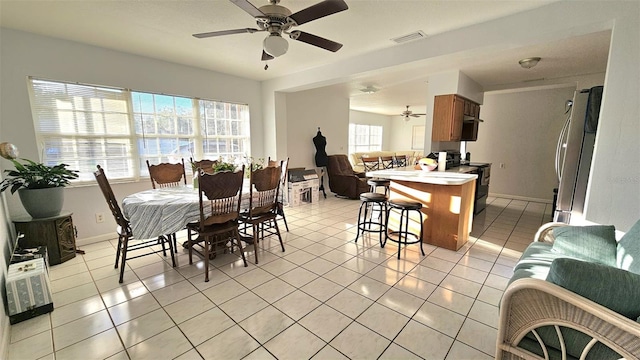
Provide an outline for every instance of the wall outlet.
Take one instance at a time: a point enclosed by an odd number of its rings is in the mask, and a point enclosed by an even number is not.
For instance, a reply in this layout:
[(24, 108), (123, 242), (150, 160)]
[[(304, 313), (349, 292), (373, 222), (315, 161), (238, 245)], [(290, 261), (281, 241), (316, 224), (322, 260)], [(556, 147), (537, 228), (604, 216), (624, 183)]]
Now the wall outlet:
[(104, 214), (102, 213), (96, 213), (95, 216), (96, 223), (103, 223), (104, 221)]

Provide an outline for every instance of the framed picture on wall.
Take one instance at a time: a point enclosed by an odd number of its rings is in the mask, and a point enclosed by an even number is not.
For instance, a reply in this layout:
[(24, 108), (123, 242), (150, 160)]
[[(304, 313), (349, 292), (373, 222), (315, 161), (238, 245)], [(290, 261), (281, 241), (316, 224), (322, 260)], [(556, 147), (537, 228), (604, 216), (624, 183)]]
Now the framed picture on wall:
[(415, 125), (413, 126), (412, 139), (412, 150), (419, 150), (423, 149), (424, 145), (425, 127), (424, 125)]

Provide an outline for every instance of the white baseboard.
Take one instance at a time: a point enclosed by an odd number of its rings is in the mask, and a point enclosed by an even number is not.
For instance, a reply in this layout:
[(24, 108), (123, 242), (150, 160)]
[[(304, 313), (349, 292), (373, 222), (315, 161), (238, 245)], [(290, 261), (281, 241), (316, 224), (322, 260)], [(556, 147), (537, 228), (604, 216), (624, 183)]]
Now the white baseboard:
[(91, 244), (110, 240), (117, 239), (117, 237), (115, 237), (113, 233), (109, 233), (111, 234), (105, 234), (87, 238), (77, 239), (76, 240), (76, 245), (77, 247), (81, 247), (83, 245), (87, 245)]
[(550, 204), (554, 203), (552, 199), (548, 199), (536, 198), (520, 196), (507, 194), (501, 194), (489, 193), (488, 195), (489, 197), (506, 198), (517, 200), (527, 201), (534, 202)]

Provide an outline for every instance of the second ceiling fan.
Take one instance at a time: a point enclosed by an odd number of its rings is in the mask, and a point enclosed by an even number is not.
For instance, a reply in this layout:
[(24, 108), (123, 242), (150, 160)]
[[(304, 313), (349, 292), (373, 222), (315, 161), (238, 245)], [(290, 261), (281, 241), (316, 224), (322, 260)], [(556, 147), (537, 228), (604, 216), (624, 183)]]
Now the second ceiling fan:
[(407, 121), (411, 120), (410, 119), (410, 117), (417, 117), (427, 115), (424, 113), (413, 113), (413, 112), (409, 110), (409, 105), (407, 105), (406, 108), (407, 109), (400, 114), (400, 115), (404, 116), (404, 120)]
[(270, 33), (263, 41), (262, 61), (266, 61), (285, 54), (288, 49), (288, 42), (281, 35), (287, 34), (291, 39), (296, 40), (334, 52), (338, 51), (342, 46), (342, 44), (308, 33), (292, 29), (293, 27), (330, 15), (349, 9), (347, 5), (343, 0), (326, 0), (294, 13), (279, 4), (280, 0), (269, 0), (270, 4), (257, 8), (247, 0), (229, 0), (256, 19), (257, 28), (245, 28), (192, 34), (197, 38), (203, 38), (235, 34), (244, 33), (266, 32)]

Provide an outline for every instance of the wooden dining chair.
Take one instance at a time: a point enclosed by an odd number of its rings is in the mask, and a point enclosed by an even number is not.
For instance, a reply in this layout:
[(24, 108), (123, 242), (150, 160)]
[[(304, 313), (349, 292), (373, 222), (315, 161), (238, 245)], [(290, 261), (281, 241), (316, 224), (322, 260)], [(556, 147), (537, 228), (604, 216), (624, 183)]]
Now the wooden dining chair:
[[(163, 163), (152, 165), (146, 160), (147, 165), (153, 189), (160, 188), (180, 186), (182, 181), (186, 185), (187, 183), (184, 165), (184, 159), (182, 159), (180, 163), (175, 164), (171, 163)], [(175, 233), (166, 235), (173, 240), (175, 252), (177, 253), (178, 249), (177, 244), (177, 237)]]
[(407, 155), (403, 155), (399, 156), (395, 156), (395, 166), (398, 167), (406, 167), (408, 164), (408, 159)]
[(363, 165), (365, 172), (378, 170), (380, 169), (379, 158), (377, 157), (364, 157), (363, 155), (362, 159)]
[[(249, 208), (241, 213), (240, 218), (240, 222), (252, 227), (253, 240), (255, 256), (255, 263), (258, 264), (258, 249), (257, 245), (260, 239), (270, 235), (277, 235), (283, 252), (285, 249), (276, 219), (277, 215), (277, 203), (282, 167), (282, 163), (278, 167), (267, 167), (263, 169), (251, 170), (250, 175), (250, 189)], [(260, 226), (263, 224), (268, 224), (268, 226)]]
[[(190, 161), (194, 169), (200, 168), (201, 169), (205, 172), (209, 174), (213, 174), (213, 166), (217, 164), (218, 162), (217, 160), (213, 160), (203, 159), (198, 161), (194, 161), (191, 157)], [(195, 171), (194, 172), (194, 176), (196, 176)]]
[[(97, 164), (97, 171), (93, 172), (95, 177), (110, 209), (117, 225), (118, 242), (116, 255), (115, 268), (118, 268), (119, 259), (121, 261), (120, 270), (119, 283), (123, 283), (123, 277), (126, 261), (131, 259), (149, 255), (162, 251), (166, 257), (165, 242), (168, 243), (172, 261), (172, 266), (176, 267), (172, 241), (164, 235), (157, 239), (141, 240), (136, 240), (135, 243), (129, 244), (134, 238), (129, 221), (124, 216), (116, 199), (103, 169)], [(162, 250), (148, 251), (142, 254), (134, 256), (130, 256), (129, 252), (146, 248), (148, 249), (158, 244), (159, 241), (162, 246)]]
[[(199, 213), (199, 222), (188, 224), (189, 264), (193, 263), (192, 256), (194, 250), (204, 258), (205, 264), (205, 282), (209, 282), (209, 268), (210, 252), (215, 250), (218, 244), (225, 244), (230, 240), (233, 252), (233, 241), (236, 240), (245, 268), (247, 264), (241, 243), (238, 225), (242, 192), (242, 186), (244, 178), (244, 165), (241, 170), (234, 172), (221, 172), (210, 174), (202, 170), (198, 171)], [(202, 250), (197, 250), (194, 246), (199, 246)]]
[(175, 164), (171, 163), (163, 163), (151, 165), (147, 159), (146, 161), (153, 189), (160, 187), (169, 187), (180, 186), (182, 182), (185, 186), (187, 183), (184, 165), (184, 159), (182, 159), (180, 163)]
[(394, 162), (394, 157), (392, 156), (382, 156), (381, 158), (380, 156), (380, 161), (379, 165), (380, 169), (389, 169), (393, 168)]
[[(280, 188), (278, 198), (276, 204), (276, 211), (277, 215), (281, 217), (284, 222), (287, 233), (289, 230), (286, 218), (284, 211), (284, 205), (282, 200), (284, 193), (289, 190), (286, 187), (287, 174), (288, 170), (289, 158), (281, 162), (281, 167)], [(269, 158), (268, 162), (268, 166), (275, 167), (277, 166), (277, 161), (274, 161)]]

